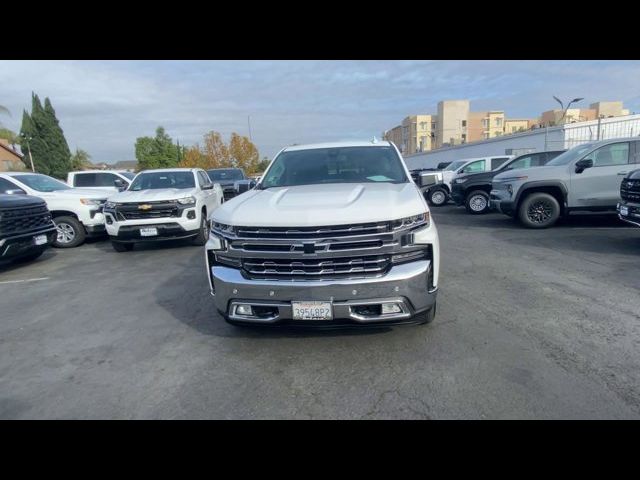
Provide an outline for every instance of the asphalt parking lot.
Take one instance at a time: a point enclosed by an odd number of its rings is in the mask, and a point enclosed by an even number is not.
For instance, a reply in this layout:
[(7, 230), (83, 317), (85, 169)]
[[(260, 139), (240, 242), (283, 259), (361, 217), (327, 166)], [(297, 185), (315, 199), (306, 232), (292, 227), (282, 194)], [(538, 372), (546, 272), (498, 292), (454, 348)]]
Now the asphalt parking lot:
[(208, 291), (202, 248), (178, 243), (144, 246), (129, 253), (114, 253), (108, 241), (95, 241), (73, 250), (49, 250), (41, 259), (28, 265), (0, 267), (0, 418), (90, 418), (343, 419), (409, 418), (426, 419), (478, 419), (640, 418), (640, 229), (627, 228), (611, 216), (575, 217), (550, 230), (528, 231), (503, 215), (470, 216), (461, 208), (449, 206), (433, 210), (440, 234), (442, 258), (438, 314), (433, 324), (369, 330), (309, 331), (245, 329), (227, 325), (214, 310)]

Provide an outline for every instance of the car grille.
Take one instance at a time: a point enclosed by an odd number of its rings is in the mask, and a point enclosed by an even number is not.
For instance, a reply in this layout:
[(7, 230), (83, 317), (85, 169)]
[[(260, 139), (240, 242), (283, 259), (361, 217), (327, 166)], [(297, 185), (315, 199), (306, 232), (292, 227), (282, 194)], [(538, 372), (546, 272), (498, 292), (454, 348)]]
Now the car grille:
[(621, 184), (620, 193), (621, 198), (626, 201), (633, 202), (640, 202), (640, 179), (624, 179)]
[(52, 217), (46, 206), (46, 205), (22, 208), (4, 209), (0, 209), (0, 231), (3, 236), (8, 235), (12, 235), (34, 231), (47, 227), (52, 226)]
[(115, 209), (115, 213), (116, 219), (120, 221), (129, 220), (163, 218), (179, 217), (181, 213), (177, 203), (164, 201), (162, 202), (145, 202), (125, 204), (120, 204)]
[[(409, 245), (408, 230), (401, 231), (393, 230), (390, 221), (364, 224), (317, 227), (250, 227), (240, 226), (230, 230), (219, 224), (214, 224), (213, 229), (215, 233), (224, 237), (227, 243), (227, 251), (216, 256), (219, 264), (242, 269), (244, 275), (250, 279), (303, 280), (321, 280), (339, 278), (364, 278), (381, 276), (387, 273), (399, 253), (425, 252), (423, 248)], [(403, 261), (414, 261), (426, 258), (421, 254)]]
[(348, 277), (348, 278), (380, 276), (387, 272), (390, 262), (390, 255), (375, 255), (360, 257), (345, 257), (326, 259), (299, 259), (301, 260), (251, 258), (242, 260), (242, 267), (249, 277), (255, 279), (295, 279), (296, 277), (305, 279), (320, 278), (324, 279)]

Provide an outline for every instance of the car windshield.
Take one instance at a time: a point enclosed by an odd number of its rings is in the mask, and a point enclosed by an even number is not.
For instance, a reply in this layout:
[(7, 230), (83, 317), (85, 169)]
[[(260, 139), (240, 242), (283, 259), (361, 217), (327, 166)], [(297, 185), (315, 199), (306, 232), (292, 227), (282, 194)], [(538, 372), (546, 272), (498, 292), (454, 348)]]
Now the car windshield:
[(64, 183), (51, 177), (40, 174), (27, 174), (23, 175), (17, 175), (12, 177), (32, 189), (41, 192), (51, 192), (70, 189), (71, 187)]
[(137, 176), (128, 190), (134, 191), (171, 188), (178, 189), (187, 189), (195, 187), (194, 174), (190, 171), (167, 171), (165, 172), (152, 172), (142, 173)]
[(408, 181), (406, 174), (400, 159), (393, 148), (382, 146), (378, 147), (340, 147), (285, 151), (278, 155), (264, 177), (262, 183), (262, 188), (318, 184), (341, 183), (371, 183), (376, 182), (403, 183)]
[(453, 162), (447, 166), (444, 170), (445, 171), (454, 171), (458, 169), (460, 167), (467, 163), (467, 160), (461, 160)]
[(135, 174), (130, 172), (121, 172), (120, 174), (126, 178), (130, 180), (132, 180), (135, 176)]
[(580, 158), (594, 147), (597, 143), (587, 143), (575, 147), (561, 154), (546, 164), (546, 166), (557, 166), (566, 165)]
[(207, 174), (212, 181), (221, 181), (228, 180), (232, 181), (239, 180), (243, 180), (244, 176), (242, 171), (238, 169), (216, 169), (212, 170), (207, 170)]

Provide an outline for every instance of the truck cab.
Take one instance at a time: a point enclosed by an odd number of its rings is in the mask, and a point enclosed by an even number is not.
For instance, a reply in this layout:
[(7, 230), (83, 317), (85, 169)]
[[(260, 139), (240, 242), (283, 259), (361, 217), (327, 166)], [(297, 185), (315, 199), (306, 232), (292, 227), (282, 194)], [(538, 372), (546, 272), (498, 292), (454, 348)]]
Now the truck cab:
[(119, 170), (87, 170), (85, 171), (75, 171), (67, 173), (67, 184), (72, 187), (85, 189), (108, 190), (115, 193), (122, 190), (126, 189), (136, 175), (131, 172)]

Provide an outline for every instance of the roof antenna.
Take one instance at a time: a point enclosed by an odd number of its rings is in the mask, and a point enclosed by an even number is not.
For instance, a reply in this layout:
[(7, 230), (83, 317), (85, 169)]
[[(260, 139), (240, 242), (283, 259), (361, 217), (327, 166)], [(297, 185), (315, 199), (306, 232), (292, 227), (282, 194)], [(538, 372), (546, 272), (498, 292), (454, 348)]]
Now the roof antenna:
[(377, 144), (378, 142), (377, 138), (374, 135), (373, 138), (371, 142), (373, 144)]

